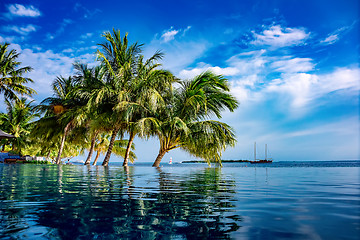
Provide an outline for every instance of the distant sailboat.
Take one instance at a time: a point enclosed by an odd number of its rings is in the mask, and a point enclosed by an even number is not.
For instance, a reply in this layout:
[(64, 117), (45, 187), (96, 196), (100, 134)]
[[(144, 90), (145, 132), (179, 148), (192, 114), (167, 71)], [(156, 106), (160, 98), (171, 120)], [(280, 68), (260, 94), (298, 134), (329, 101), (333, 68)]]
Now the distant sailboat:
[(263, 160), (259, 159), (258, 161), (256, 158), (256, 141), (254, 144), (254, 161), (250, 161), (251, 164), (264, 163), (272, 163), (273, 159), (270, 158), (269, 160), (267, 157), (267, 144), (265, 144), (265, 159)]

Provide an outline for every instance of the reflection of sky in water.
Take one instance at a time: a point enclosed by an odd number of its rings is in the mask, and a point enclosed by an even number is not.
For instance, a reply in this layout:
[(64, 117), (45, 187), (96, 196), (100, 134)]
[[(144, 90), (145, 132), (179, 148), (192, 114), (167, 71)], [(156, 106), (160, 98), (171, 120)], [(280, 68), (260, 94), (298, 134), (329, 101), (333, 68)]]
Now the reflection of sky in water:
[(104, 168), (100, 167), (33, 165), (10, 165), (0, 164), (0, 239), (21, 238), (52, 239), (96, 239), (136, 238), (151, 239), (159, 238), (168, 239), (206, 238), (265, 239), (283, 238), (298, 239), (356, 239), (360, 232), (360, 196), (359, 167), (271, 167), (227, 167), (216, 169), (192, 164), (166, 167), (160, 170), (145, 166), (130, 167), (125, 170), (121, 167)]

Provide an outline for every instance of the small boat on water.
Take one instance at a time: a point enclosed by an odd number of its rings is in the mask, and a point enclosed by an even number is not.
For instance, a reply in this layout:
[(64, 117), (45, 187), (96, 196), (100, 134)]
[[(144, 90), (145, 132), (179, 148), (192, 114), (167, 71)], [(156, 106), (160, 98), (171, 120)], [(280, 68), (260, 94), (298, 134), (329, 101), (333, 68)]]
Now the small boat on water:
[(265, 159), (256, 159), (256, 141), (254, 144), (254, 161), (250, 161), (251, 164), (267, 163), (272, 163), (273, 159), (269, 158), (268, 160), (267, 155), (267, 144), (265, 144)]

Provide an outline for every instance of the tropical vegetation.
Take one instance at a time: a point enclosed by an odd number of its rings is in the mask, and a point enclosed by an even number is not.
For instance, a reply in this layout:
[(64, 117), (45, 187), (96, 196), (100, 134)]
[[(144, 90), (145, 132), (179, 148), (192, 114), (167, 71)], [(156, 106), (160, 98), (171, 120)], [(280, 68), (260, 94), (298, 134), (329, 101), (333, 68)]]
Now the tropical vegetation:
[(74, 73), (67, 77), (59, 76), (52, 83), (53, 95), (45, 99), (37, 106), (23, 98), (19, 98), (18, 95), (30, 95), (35, 92), (24, 84), (33, 81), (22, 76), (29, 71), (30, 67), (19, 68), (21, 63), (15, 60), (20, 55), (13, 50), (7, 51), (9, 44), (0, 45), (1, 79), (0, 92), (5, 96), (8, 112), (0, 115), (1, 128), (18, 137), (11, 144), (13, 150), (21, 154), (41, 155), (53, 160), (56, 164), (60, 164), (64, 158), (69, 158), (87, 152), (85, 165), (91, 164), (92, 155), (96, 154), (93, 164), (96, 164), (101, 153), (105, 155), (102, 165), (107, 167), (112, 153), (123, 157), (123, 167), (136, 160), (134, 141), (136, 137), (146, 139), (156, 136), (160, 143), (160, 150), (152, 166), (159, 167), (162, 159), (167, 152), (177, 148), (183, 149), (192, 155), (210, 162), (221, 162), (221, 153), (229, 146), (234, 146), (236, 140), (234, 130), (227, 124), (219, 121), (224, 110), (233, 111), (238, 107), (238, 102), (230, 93), (229, 83), (223, 76), (207, 71), (189, 80), (178, 79), (170, 72), (161, 68), (159, 62), (164, 56), (163, 52), (157, 51), (147, 59), (142, 54), (143, 44), (129, 42), (127, 34), (122, 37), (119, 30), (103, 33), (104, 42), (100, 44), (97, 53), (97, 65), (93, 67), (78, 62), (74, 63)]
[(9, 45), (8, 43), (2, 44), (0, 42), (0, 94), (3, 94), (5, 98), (11, 100), (18, 99), (18, 94), (23, 95), (27, 95), (31, 96), (32, 94), (37, 93), (32, 89), (24, 84), (29, 83), (34, 81), (29, 78), (22, 76), (32, 70), (32, 68), (28, 66), (24, 67), (19, 67), (21, 64), (21, 62), (18, 62), (19, 53), (14, 49), (8, 50)]

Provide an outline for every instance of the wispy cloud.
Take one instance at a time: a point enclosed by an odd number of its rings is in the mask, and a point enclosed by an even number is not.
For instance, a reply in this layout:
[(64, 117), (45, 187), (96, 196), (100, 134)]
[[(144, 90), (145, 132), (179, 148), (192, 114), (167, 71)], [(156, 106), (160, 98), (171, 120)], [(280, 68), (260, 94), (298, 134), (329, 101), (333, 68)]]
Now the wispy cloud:
[(223, 68), (216, 66), (214, 67), (208, 64), (203, 63), (199, 63), (197, 67), (192, 69), (185, 69), (180, 71), (179, 76), (182, 79), (189, 79), (194, 77), (208, 70), (213, 72), (216, 74), (218, 74), (226, 76), (231, 76), (238, 75), (240, 70), (234, 67), (229, 67)]
[(93, 33), (87, 33), (82, 35), (81, 34), (80, 38), (85, 39), (89, 38), (93, 36)]
[(183, 37), (186, 33), (187, 32), (191, 29), (191, 26), (186, 26), (188, 27), (184, 29), (183, 32)]
[(221, 67), (204, 63), (200, 63), (194, 68), (190, 68), (180, 71), (179, 78), (191, 78), (207, 70), (223, 75), (229, 78), (232, 85), (232, 92), (236, 98), (242, 102), (248, 102), (275, 101), (279, 109), (295, 117), (305, 114), (309, 108), (316, 107), (326, 103), (318, 100), (328, 95), (334, 93), (340, 96), (356, 96), (360, 88), (360, 69), (357, 67), (352, 67), (336, 68), (326, 73), (320, 73), (315, 68), (314, 60), (310, 58), (302, 58), (291, 56), (268, 56), (266, 50), (259, 50), (238, 54), (233, 56), (226, 61), (227, 66)]
[(175, 38), (175, 34), (176, 36), (179, 32), (180, 31), (171, 28), (171, 29), (163, 33), (161, 37), (163, 41), (164, 42), (168, 42), (174, 39)]
[(98, 46), (90, 46), (88, 47), (83, 47), (73, 48), (69, 48), (62, 50), (62, 53), (67, 53), (71, 55), (72, 56), (74, 56), (74, 53), (78, 53), (79, 54), (81, 52), (89, 51), (93, 51), (98, 48), (96, 47)]
[(46, 35), (48, 40), (51, 40), (57, 37), (62, 34), (65, 30), (66, 26), (70, 25), (69, 24), (73, 23), (73, 20), (69, 19), (63, 19), (63, 20), (60, 24), (60, 26), (56, 32), (54, 33), (47, 33), (47, 35)]
[(191, 26), (186, 27), (188, 28), (183, 29), (179, 29), (177, 30), (172, 27), (169, 29), (164, 31), (161, 37), (162, 42), (166, 43), (171, 41), (174, 40), (176, 35), (182, 32), (182, 36), (184, 36), (188, 30), (189, 31), (191, 28)]
[(73, 74), (73, 64), (75, 61), (79, 61), (93, 65), (94, 65), (95, 61), (95, 56), (92, 54), (86, 54), (80, 55), (76, 57), (69, 57), (64, 55), (60, 53), (56, 53), (50, 50), (44, 51), (39, 51), (35, 52), (31, 49), (22, 49), (19, 45), (15, 44), (11, 44), (10, 47), (15, 49), (20, 52), (19, 59), (23, 66), (29, 66), (33, 67), (33, 71), (25, 75), (36, 81), (31, 87), (35, 89), (38, 93), (37, 99), (41, 101), (42, 99), (51, 95), (51, 83), (56, 77), (61, 75), (65, 77)]
[(330, 45), (335, 43), (340, 40), (340, 37), (350, 31), (354, 26), (357, 22), (355, 21), (354, 23), (349, 26), (345, 26), (337, 29), (333, 32), (329, 34), (328, 35), (325, 39), (321, 40), (320, 39), (320, 44), (326, 45)]
[(61, 52), (66, 53), (72, 53), (75, 51), (71, 48), (67, 48), (69, 49), (65, 49)]
[(5, 37), (1, 36), (0, 37), (0, 43), (10, 42), (14, 42), (16, 38), (15, 36), (3, 36)]
[(6, 15), (6, 16), (11, 17), (38, 17), (42, 14), (41, 13), (38, 9), (31, 5), (30, 6), (26, 6), (19, 4), (12, 4), (7, 6), (9, 12)]
[(37, 30), (37, 26), (30, 24), (29, 25), (21, 27), (17, 26), (7, 26), (3, 28), (6, 31), (12, 31), (22, 35), (27, 35), (32, 32), (35, 32)]
[(357, 128), (359, 124), (356, 117), (350, 117), (352, 118), (347, 118), (339, 121), (328, 123), (327, 124), (309, 128), (297, 130), (290, 132), (281, 134), (282, 139), (283, 138), (288, 138), (299, 137), (316, 135), (328, 133), (335, 133), (338, 135), (350, 135), (354, 133), (354, 129), (356, 129)]
[[(156, 51), (160, 49), (165, 53), (165, 55), (162, 61), (164, 68), (172, 71), (173, 73), (178, 74), (182, 70), (187, 67), (191, 64), (195, 62), (198, 58), (202, 56), (205, 51), (209, 48), (209, 43), (207, 39), (200, 39), (202, 38), (194, 39), (183, 37), (178, 33), (177, 39), (172, 41), (164, 42), (162, 37), (160, 37), (156, 34), (150, 44), (146, 45), (144, 53), (145, 57), (150, 57)], [(180, 29), (179, 32), (180, 33), (185, 31)], [(184, 30), (192, 28), (188, 27)]]
[(279, 25), (269, 26), (264, 30), (260, 33), (255, 33), (257, 32), (253, 31), (252, 32), (254, 39), (250, 44), (257, 45), (265, 45), (274, 47), (278, 48), (279, 47), (283, 47), (301, 45), (305, 43), (306, 39), (308, 39), (310, 35), (305, 29), (301, 28), (284, 28)]
[(266, 92), (275, 93), (281, 99), (289, 99), (288, 103), (293, 112), (304, 113), (307, 107), (313, 106), (309, 104), (316, 102), (315, 106), (321, 104), (317, 100), (329, 94), (338, 94), (342, 96), (356, 96), (356, 95), (360, 89), (360, 68), (355, 68), (346, 67), (336, 69), (330, 73), (322, 74), (296, 73), (284, 74), (280, 76), (282, 77), (271, 81), (264, 91), (265, 94)]
[(320, 43), (329, 44), (333, 44), (339, 40), (339, 35), (337, 34), (332, 34), (330, 35), (326, 38), (325, 39), (320, 41)]
[(274, 68), (275, 71), (288, 73), (303, 72), (308, 72), (314, 70), (315, 65), (313, 63), (311, 58), (299, 58), (290, 56), (286, 56), (277, 60), (276, 60), (271, 63), (271, 67)]
[(74, 11), (77, 12), (81, 12), (83, 13), (83, 17), (84, 19), (88, 19), (93, 17), (97, 14), (102, 12), (101, 10), (96, 8), (95, 10), (90, 10), (81, 4), (80, 3), (76, 3), (74, 6)]

